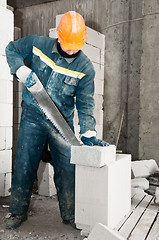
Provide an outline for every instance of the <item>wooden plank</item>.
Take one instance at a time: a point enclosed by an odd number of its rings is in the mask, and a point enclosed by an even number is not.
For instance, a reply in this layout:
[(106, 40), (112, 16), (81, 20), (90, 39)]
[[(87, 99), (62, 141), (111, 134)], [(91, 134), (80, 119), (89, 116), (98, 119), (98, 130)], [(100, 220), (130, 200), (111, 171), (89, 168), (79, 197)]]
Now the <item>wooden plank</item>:
[(144, 213), (145, 209), (149, 205), (151, 200), (152, 200), (152, 196), (147, 195), (139, 204), (134, 210), (128, 219), (125, 223), (121, 228), (119, 231), (122, 236), (126, 238), (128, 238), (130, 234), (133, 230), (135, 228), (136, 224)]
[(146, 194), (142, 193), (144, 194), (135, 194), (137, 195), (133, 196), (132, 201), (131, 208), (134, 209), (139, 205), (144, 198), (145, 198)]
[(154, 211), (147, 209), (144, 213), (140, 220), (137, 224), (135, 228), (131, 234), (131, 237), (130, 235), (129, 240), (145, 240), (146, 237), (148, 233), (150, 228), (154, 221), (157, 213), (155, 212), (157, 211)]
[(159, 239), (159, 215), (157, 215), (153, 225), (151, 229), (147, 238), (145, 239), (148, 240), (155, 240)]

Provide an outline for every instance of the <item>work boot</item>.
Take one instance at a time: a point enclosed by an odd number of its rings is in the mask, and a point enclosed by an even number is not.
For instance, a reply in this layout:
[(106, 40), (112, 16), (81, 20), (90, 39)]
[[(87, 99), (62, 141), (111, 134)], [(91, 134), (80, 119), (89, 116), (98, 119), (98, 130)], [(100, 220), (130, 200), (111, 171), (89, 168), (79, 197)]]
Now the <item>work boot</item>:
[(27, 214), (20, 215), (10, 214), (10, 215), (7, 220), (6, 223), (6, 229), (15, 229), (21, 225), (22, 223), (23, 222), (27, 220)]
[(66, 225), (70, 224), (74, 229), (77, 229), (76, 226), (74, 219), (70, 220), (65, 220), (61, 221), (64, 223), (62, 224), (68, 224)]

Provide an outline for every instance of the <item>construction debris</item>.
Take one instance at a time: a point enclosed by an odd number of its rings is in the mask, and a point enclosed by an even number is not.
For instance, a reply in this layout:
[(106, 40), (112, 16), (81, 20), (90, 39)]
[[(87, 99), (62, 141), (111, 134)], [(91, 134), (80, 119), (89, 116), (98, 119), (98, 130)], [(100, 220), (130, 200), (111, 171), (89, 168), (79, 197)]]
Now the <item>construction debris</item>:
[(117, 232), (110, 228), (109, 228), (106, 226), (100, 223), (97, 223), (93, 229), (92, 230), (89, 236), (88, 237), (88, 238), (83, 239), (86, 240), (107, 240), (105, 239), (110, 240), (125, 240), (125, 238), (124, 238)]
[(131, 186), (134, 188), (139, 188), (145, 190), (149, 189), (149, 181), (145, 178), (134, 178), (136, 179), (132, 179), (131, 182)]
[(147, 177), (159, 170), (158, 166), (155, 160), (151, 159), (149, 160), (144, 160), (136, 161), (132, 161), (132, 172), (133, 178), (137, 178), (138, 176), (138, 178)]

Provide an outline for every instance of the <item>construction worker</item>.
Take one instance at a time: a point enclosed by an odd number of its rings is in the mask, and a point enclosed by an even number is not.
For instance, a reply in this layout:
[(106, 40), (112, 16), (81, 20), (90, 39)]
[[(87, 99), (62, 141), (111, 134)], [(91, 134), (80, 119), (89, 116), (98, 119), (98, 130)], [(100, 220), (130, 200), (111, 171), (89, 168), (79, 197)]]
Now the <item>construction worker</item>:
[[(34, 88), (34, 90), (38, 89), (38, 84), (33, 76), (37, 76), (73, 131), (74, 131), (73, 124), (74, 109), (75, 103), (78, 112), (80, 128), (80, 135), (83, 143), (91, 146), (95, 145), (108, 146), (107, 142), (100, 140), (96, 138), (95, 121), (93, 114), (94, 106), (94, 80), (95, 72), (92, 64), (85, 54), (81, 50), (85, 43), (87, 34), (84, 20), (81, 15), (73, 11), (69, 11), (62, 16), (60, 23), (57, 29), (58, 38), (55, 39), (44, 36), (31, 35), (9, 43), (6, 49), (7, 60), (12, 74), (16, 75), (19, 80), (24, 83), (24, 88), (22, 96), (22, 112), (20, 126), (18, 135), (16, 156), (10, 203), (10, 217), (6, 223), (6, 229), (12, 229), (17, 228), (21, 223), (27, 219), (27, 213), (30, 202), (33, 184), (36, 178), (36, 174), (45, 144), (48, 142), (51, 153), (51, 159), (54, 170), (54, 180), (57, 190), (57, 194), (61, 216), (63, 223), (74, 225), (75, 185), (75, 176), (74, 165), (70, 165), (70, 145), (65, 142), (57, 130), (41, 109), (31, 94), (30, 90)], [(24, 63), (25, 59), (31, 64), (28, 68)]]

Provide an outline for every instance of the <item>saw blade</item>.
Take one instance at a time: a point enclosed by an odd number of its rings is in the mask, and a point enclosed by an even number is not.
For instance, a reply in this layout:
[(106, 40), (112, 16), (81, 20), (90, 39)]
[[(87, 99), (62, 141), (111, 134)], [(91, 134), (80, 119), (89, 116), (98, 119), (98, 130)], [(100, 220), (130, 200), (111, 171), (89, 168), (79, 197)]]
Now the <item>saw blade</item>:
[[(31, 87), (27, 89), (32, 93), (32, 94), (39, 106), (45, 114), (55, 127), (61, 135), (69, 144), (78, 146), (81, 145), (70, 127), (66, 121), (63, 116), (60, 112), (55, 104), (43, 86), (38, 77), (34, 74), (34, 76), (36, 80), (37, 83)], [(36, 85), (40, 88), (37, 88), (35, 85)]]

